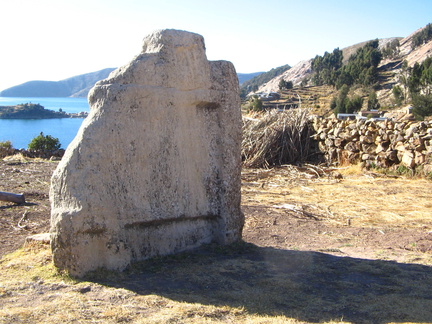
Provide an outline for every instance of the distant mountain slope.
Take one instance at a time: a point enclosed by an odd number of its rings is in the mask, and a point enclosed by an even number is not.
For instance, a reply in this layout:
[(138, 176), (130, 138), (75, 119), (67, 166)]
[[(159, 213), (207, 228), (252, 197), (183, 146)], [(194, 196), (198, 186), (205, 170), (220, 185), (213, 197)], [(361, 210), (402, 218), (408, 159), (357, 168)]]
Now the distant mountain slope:
[(311, 63), (312, 59), (308, 60), (302, 61), (295, 65), (290, 69), (268, 81), (268, 82), (264, 83), (259, 87), (257, 92), (264, 92), (268, 93), (273, 92), (277, 92), (279, 89), (279, 83), (282, 79), (286, 81), (292, 81), (295, 86), (299, 85), (303, 79), (311, 74)]
[[(76, 76), (59, 81), (29, 81), (19, 85), (0, 91), (0, 96), (3, 97), (87, 97), (88, 93), (97, 81), (107, 78), (110, 73), (116, 69), (112, 68), (108, 68), (102, 70)], [(240, 85), (266, 72), (255, 72), (253, 73), (237, 73)]]
[(288, 65), (286, 65), (271, 69), (270, 71), (262, 73), (245, 82), (240, 86), (248, 92), (253, 91), (255, 91), (260, 86), (284, 73), (285, 73), (291, 69), (291, 66), (287, 64)]
[(76, 76), (59, 81), (30, 81), (4, 90), (0, 92), (0, 96), (5, 97), (86, 97), (89, 91), (97, 81), (107, 78), (110, 73), (116, 69), (112, 68), (108, 68), (102, 70)]
[(239, 82), (240, 86), (241, 85), (245, 82), (265, 72), (256, 72), (254, 73), (237, 73), (238, 78)]

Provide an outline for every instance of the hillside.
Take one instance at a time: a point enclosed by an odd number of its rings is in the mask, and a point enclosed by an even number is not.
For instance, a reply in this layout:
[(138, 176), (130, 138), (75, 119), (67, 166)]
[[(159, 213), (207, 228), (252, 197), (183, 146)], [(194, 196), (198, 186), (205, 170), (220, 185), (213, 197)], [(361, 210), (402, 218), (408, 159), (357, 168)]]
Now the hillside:
[(427, 59), (427, 58), (432, 56), (432, 39), (424, 44), (413, 49), (412, 44), (413, 37), (424, 28), (420, 28), (408, 36), (400, 40), (399, 52), (399, 56), (392, 58), (382, 60), (378, 68), (380, 72), (381, 78), (380, 82), (381, 88), (378, 92), (378, 95), (381, 101), (385, 104), (389, 104), (391, 101), (392, 95), (391, 91), (393, 86), (397, 85), (401, 86), (402, 64), (405, 60), (411, 69), (416, 63), (421, 63)]
[[(295, 86), (299, 86), (303, 80), (307, 79), (312, 75), (311, 65), (312, 59), (311, 59), (301, 61), (295, 65), (290, 69), (263, 84), (259, 87), (257, 92), (277, 92), (279, 89), (279, 83), (281, 79), (288, 81), (292, 81)], [(344, 60), (343, 58), (343, 62), (346, 63), (351, 55), (353, 55), (356, 51), (367, 43), (367, 41), (365, 41), (342, 49)], [(383, 48), (391, 41), (398, 38), (387, 38), (379, 40), (379, 47)]]
[[(407, 81), (402, 74), (411, 71), (416, 64), (422, 64), (427, 58), (432, 56), (432, 40), (430, 37), (431, 26), (428, 25), (417, 30), (405, 38), (399, 37), (380, 39), (378, 43), (378, 49), (383, 53), (383, 57), (377, 67), (377, 79), (373, 86), (381, 107), (387, 110), (399, 106), (395, 102), (394, 96), (392, 91), (394, 86), (402, 88), (406, 97), (408, 89)], [(299, 62), (290, 69), (266, 82), (263, 82), (254, 93), (262, 93), (279, 92), (279, 84), (282, 79), (286, 81), (292, 81), (294, 86), (294, 91), (293, 95), (288, 95), (281, 91), (281, 98), (276, 102), (265, 102), (264, 107), (279, 107), (283, 106), (292, 107), (298, 106), (296, 100), (305, 103), (307, 98), (322, 98), (321, 87), (315, 87), (311, 81), (313, 75), (312, 66), (313, 58)], [(314, 105), (307, 105), (307, 107), (314, 108), (315, 113), (322, 112), (330, 112), (329, 105), (331, 100), (337, 93), (335, 86), (325, 90), (325, 96), (324, 100), (314, 100)], [(342, 49), (343, 56), (342, 65), (347, 65), (349, 58), (370, 41), (356, 44)], [(363, 110), (367, 105), (367, 97), (373, 87), (369, 86), (357, 86), (352, 89), (351, 95), (358, 95), (363, 98)], [(419, 32), (430, 36), (426, 38), (416, 46), (413, 46), (415, 39), (419, 38)], [(412, 98), (405, 99), (404, 104), (409, 104)], [(403, 62), (407, 62), (407, 67), (403, 70)], [(307, 91), (301, 91), (300, 87), (307, 87)], [(392, 54), (388, 54), (389, 48), (391, 48)], [(302, 92), (305, 92), (306, 96), (302, 96)]]
[(113, 68), (108, 68), (102, 70), (76, 76), (58, 81), (30, 81), (4, 90), (0, 92), (0, 96), (5, 97), (86, 97), (89, 91), (97, 81), (107, 78), (110, 73), (115, 69)]
[(241, 84), (241, 88), (246, 92), (255, 91), (259, 88), (259, 86), (266, 83), (267, 82), (276, 78), (287, 71), (291, 69), (290, 65), (286, 64), (286, 65), (271, 69), (270, 71), (262, 73)]

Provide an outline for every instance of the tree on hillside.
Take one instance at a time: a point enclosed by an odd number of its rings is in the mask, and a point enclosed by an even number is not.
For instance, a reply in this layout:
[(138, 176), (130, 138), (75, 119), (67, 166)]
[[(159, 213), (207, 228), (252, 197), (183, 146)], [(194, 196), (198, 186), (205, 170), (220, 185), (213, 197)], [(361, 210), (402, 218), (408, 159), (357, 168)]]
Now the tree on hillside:
[[(338, 80), (337, 85), (341, 86), (344, 84), (351, 85), (357, 83), (366, 86), (372, 86), (378, 81), (378, 74), (377, 67), (382, 58), (382, 55), (378, 48), (379, 43), (377, 39), (369, 42), (364, 46), (358, 49), (357, 52), (350, 57), (347, 64), (343, 66), (340, 73), (343, 75), (344, 80)], [(352, 83), (345, 83), (350, 82)]]
[(286, 89), (292, 89), (293, 87), (294, 86), (292, 81), (287, 81), (286, 85)]
[(430, 40), (432, 39), (432, 24), (429, 23), (429, 24), (425, 26), (422, 30), (413, 35), (412, 40), (411, 46), (412, 48), (413, 49), (426, 43)]
[(420, 64), (416, 63), (409, 71), (408, 84), (410, 94), (412, 99), (413, 109), (413, 114), (419, 119), (423, 119), (424, 117), (432, 115), (432, 96), (431, 92), (432, 84), (432, 57), (429, 57)]
[(420, 80), (420, 82), (422, 90), (425, 94), (429, 94), (432, 93), (432, 57), (430, 57), (423, 61), (422, 66), (421, 64), (422, 70)]
[(380, 107), (379, 101), (378, 100), (377, 95), (375, 91), (371, 91), (368, 97), (368, 100), (367, 104), (368, 110), (378, 110)]
[(408, 81), (408, 86), (411, 96), (412, 96), (420, 91), (421, 82), (422, 68), (421, 66), (417, 61), (412, 68), (410, 70), (410, 75)]
[(348, 98), (348, 100), (346, 104), (346, 113), (353, 113), (361, 110), (363, 103), (363, 99), (359, 96), (357, 95), (352, 98)]
[(291, 81), (286, 81), (283, 79), (281, 79), (278, 85), (278, 86), (280, 90), (291, 89), (293, 88), (293, 82)]
[(240, 91), (240, 96), (241, 100), (245, 100), (246, 99), (248, 94), (247, 89), (243, 88), (241, 88)]
[(405, 60), (402, 66), (402, 71), (399, 79), (405, 89), (409, 89), (407, 90), (405, 96), (405, 100), (409, 95), (414, 102), (414, 98), (418, 95), (429, 95), (432, 91), (432, 57), (429, 57), (421, 63), (416, 62), (413, 67), (408, 67), (408, 64)]
[(331, 53), (325, 52), (323, 57), (318, 55), (312, 60), (311, 67), (314, 74), (312, 78), (312, 82), (316, 85), (325, 85), (323, 84), (335, 85), (336, 81), (338, 77), (338, 72), (342, 65), (343, 55), (342, 51), (337, 48)]
[(424, 117), (432, 115), (432, 94), (427, 95), (415, 94), (413, 98), (413, 114), (419, 119), (424, 119)]
[(353, 113), (361, 109), (363, 103), (363, 99), (359, 96), (355, 96), (351, 98), (348, 95), (350, 89), (348, 85), (343, 85), (339, 91), (338, 96), (333, 98), (330, 106), (334, 111), (335, 116), (340, 113)]
[(399, 74), (398, 79), (401, 84), (403, 88), (403, 94), (404, 102), (406, 105), (408, 98), (408, 92), (409, 76), (410, 72), (409, 70), (408, 63), (405, 59), (402, 64), (401, 70)]
[(312, 61), (312, 70), (314, 73), (312, 80), (315, 85), (322, 85), (326, 84), (335, 86), (339, 89), (344, 85), (350, 86), (354, 84), (358, 84), (366, 86), (375, 86), (378, 80), (378, 72), (377, 67), (382, 59), (382, 55), (378, 47), (379, 43), (377, 39), (373, 41), (369, 42), (364, 46), (358, 49), (348, 60), (347, 64), (342, 65), (343, 55), (342, 51), (337, 48), (331, 53), (325, 52), (324, 56), (316, 56)]
[(395, 106), (399, 106), (405, 101), (404, 94), (404, 93), (401, 87), (397, 85), (396, 85), (394, 86), (393, 86), (392, 90), (394, 101), (394, 103), (397, 105)]
[(388, 43), (386, 45), (381, 51), (382, 52), (383, 58), (387, 58), (394, 59), (398, 57), (400, 53), (400, 43), (398, 38), (394, 39)]
[(399, 81), (402, 87), (398, 86), (393, 87), (393, 95), (396, 104), (400, 104), (403, 100), (405, 104), (411, 98), (414, 116), (419, 119), (423, 119), (424, 117), (432, 115), (432, 57), (429, 57), (421, 63), (416, 62), (412, 67), (409, 67), (407, 61), (403, 62), (399, 76)]

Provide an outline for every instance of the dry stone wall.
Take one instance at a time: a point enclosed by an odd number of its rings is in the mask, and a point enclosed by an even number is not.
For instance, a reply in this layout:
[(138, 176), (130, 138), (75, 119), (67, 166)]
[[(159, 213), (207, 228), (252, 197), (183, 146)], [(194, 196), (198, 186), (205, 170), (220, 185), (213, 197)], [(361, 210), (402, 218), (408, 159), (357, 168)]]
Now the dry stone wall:
[(390, 120), (378, 121), (372, 119), (340, 120), (333, 118), (322, 119), (317, 117), (313, 122), (313, 127), (317, 133), (313, 136), (318, 142), (319, 151), (323, 153), (327, 164), (340, 165), (353, 164), (361, 162), (367, 167), (396, 168), (402, 165), (411, 169), (418, 169), (425, 174), (430, 174), (432, 170), (432, 121), (412, 122), (413, 121), (395, 122)]

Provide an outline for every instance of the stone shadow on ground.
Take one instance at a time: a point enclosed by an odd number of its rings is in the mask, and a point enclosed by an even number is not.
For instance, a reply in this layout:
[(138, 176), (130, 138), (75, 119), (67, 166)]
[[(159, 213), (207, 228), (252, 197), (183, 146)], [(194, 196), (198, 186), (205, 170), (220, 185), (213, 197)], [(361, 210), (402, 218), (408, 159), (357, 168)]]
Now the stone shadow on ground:
[(156, 294), (176, 301), (220, 306), (243, 307), (247, 312), (265, 315), (282, 315), (302, 321), (320, 322), (334, 320), (341, 320), (356, 323), (420, 322), (432, 322), (432, 268), (424, 265), (398, 263), (393, 261), (371, 260), (335, 256), (323, 253), (286, 250), (259, 247), (245, 242), (228, 246), (207, 246), (196, 251), (148, 260), (135, 264), (123, 273), (106, 273), (96, 272), (85, 278), (111, 287), (124, 288), (142, 295)]

